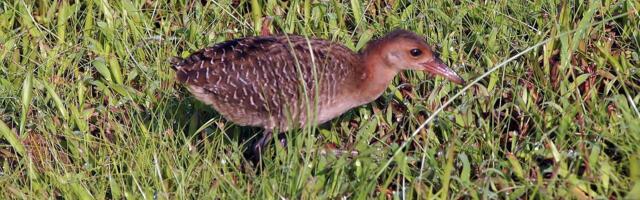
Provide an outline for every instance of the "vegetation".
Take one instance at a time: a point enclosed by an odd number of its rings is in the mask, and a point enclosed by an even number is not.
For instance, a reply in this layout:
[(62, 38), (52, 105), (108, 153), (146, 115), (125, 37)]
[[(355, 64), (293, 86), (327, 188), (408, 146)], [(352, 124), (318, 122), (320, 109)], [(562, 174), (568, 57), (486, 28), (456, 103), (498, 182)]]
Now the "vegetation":
[[(507, 199), (596, 199), (640, 198), (640, 93), (640, 37), (639, 2), (631, 0), (607, 1), (409, 1), (405, 0), (347, 1), (275, 0), (165, 1), (122, 0), (50, 1), (17, 0), (0, 2), (0, 198), (139, 199), (249, 198), (290, 199), (340, 198), (361, 199), (378, 198)], [(259, 34), (264, 16), (274, 17), (272, 30), (331, 39), (357, 51), (368, 41), (397, 27), (408, 29), (423, 35), (436, 46), (443, 59), (469, 81), (464, 89), (440, 78), (431, 79), (421, 72), (406, 72), (374, 103), (359, 107), (325, 125), (288, 132), (289, 146), (272, 145), (265, 153), (261, 167), (252, 166), (243, 155), (245, 145), (260, 129), (233, 125), (196, 100), (176, 80), (167, 60), (174, 55), (185, 56), (199, 48), (233, 38)], [(452, 102), (440, 112), (433, 115), (446, 101)]]

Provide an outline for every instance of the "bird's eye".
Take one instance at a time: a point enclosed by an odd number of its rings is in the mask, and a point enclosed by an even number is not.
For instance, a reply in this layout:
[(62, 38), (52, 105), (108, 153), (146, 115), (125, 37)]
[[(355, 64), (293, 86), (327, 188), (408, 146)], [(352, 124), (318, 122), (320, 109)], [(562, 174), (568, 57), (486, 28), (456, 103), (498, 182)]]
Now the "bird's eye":
[(409, 51), (411, 52), (410, 53), (413, 57), (417, 57), (421, 55), (422, 53), (423, 52), (419, 49), (413, 49)]

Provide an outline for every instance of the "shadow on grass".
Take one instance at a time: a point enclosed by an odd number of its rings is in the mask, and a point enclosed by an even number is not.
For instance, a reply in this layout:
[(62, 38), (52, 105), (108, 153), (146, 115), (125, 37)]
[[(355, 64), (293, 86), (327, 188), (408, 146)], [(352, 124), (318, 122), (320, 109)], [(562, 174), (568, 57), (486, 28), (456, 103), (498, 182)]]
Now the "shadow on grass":
[[(177, 133), (182, 133), (187, 138), (191, 138), (189, 141), (199, 149), (206, 148), (205, 143), (210, 142), (220, 134), (224, 134), (224, 139), (222, 143), (216, 143), (224, 145), (232, 143), (236, 143), (241, 146), (245, 160), (250, 161), (255, 166), (261, 155), (257, 152), (253, 151), (252, 147), (259, 138), (264, 134), (261, 128), (246, 126), (238, 126), (227, 120), (214, 109), (208, 106), (194, 98), (185, 90), (179, 89), (179, 95), (172, 95), (167, 99), (168, 103), (165, 109), (168, 114), (167, 118), (174, 120), (172, 125)], [(268, 148), (274, 147), (270, 141), (266, 146)], [(280, 133), (279, 138), (285, 136)]]

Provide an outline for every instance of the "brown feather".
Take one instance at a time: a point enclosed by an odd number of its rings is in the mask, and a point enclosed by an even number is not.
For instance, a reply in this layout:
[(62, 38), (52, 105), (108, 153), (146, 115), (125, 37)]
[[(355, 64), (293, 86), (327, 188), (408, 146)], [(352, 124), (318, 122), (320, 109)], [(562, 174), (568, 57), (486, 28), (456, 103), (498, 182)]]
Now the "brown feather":
[[(441, 62), (422, 38), (409, 31), (397, 30), (377, 40), (372, 41), (359, 53), (355, 53), (343, 45), (329, 41), (292, 35), (252, 37), (236, 39), (220, 43), (197, 51), (184, 59), (171, 59), (172, 66), (176, 71), (177, 81), (186, 85), (189, 90), (197, 99), (211, 106), (227, 119), (239, 125), (262, 127), (270, 131), (276, 129), (284, 131), (311, 123), (324, 123), (352, 108), (369, 102), (380, 96), (398, 72), (405, 69), (431, 70), (459, 83), (464, 81)], [(417, 55), (413, 50), (421, 50)]]
[(347, 48), (339, 44), (321, 40), (308, 39), (300, 36), (268, 36), (264, 37), (251, 37), (232, 40), (215, 45), (195, 52), (184, 60), (175, 62), (174, 67), (176, 71), (178, 81), (187, 85), (190, 91), (200, 100), (212, 106), (224, 116), (237, 124), (264, 127), (270, 130), (279, 127), (282, 131), (291, 124), (303, 125), (307, 120), (307, 109), (311, 109), (304, 100), (309, 100), (311, 105), (315, 105), (313, 99), (318, 94), (318, 109), (329, 105), (340, 95), (338, 87), (344, 87), (342, 83), (352, 79), (339, 74), (350, 74), (361, 69), (351, 67), (356, 65), (357, 55)]

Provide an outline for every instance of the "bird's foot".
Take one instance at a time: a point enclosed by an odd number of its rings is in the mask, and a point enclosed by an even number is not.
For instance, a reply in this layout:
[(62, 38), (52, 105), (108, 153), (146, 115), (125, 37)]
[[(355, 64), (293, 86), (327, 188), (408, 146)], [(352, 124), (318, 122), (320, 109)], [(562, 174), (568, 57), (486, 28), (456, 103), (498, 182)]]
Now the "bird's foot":
[[(255, 141), (252, 146), (252, 151), (250, 156), (255, 163), (260, 163), (262, 155), (265, 149), (267, 148), (270, 141), (273, 137), (273, 133), (274, 132), (265, 130), (263, 133), (262, 137)], [(286, 134), (282, 133), (278, 135), (277, 139), (280, 144), (283, 148), (287, 146)]]
[(270, 131), (266, 131), (266, 129), (263, 133), (262, 137), (257, 140), (253, 145), (253, 150), (254, 156), (260, 157), (265, 147), (272, 138), (272, 132)]

